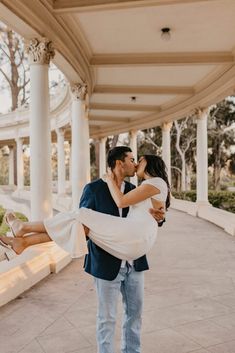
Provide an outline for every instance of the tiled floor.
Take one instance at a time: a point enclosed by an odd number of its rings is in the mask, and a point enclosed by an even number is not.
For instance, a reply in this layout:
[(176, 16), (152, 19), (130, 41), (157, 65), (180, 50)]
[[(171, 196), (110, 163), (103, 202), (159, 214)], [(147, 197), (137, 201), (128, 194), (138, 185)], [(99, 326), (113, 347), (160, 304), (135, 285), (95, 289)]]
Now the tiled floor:
[[(167, 222), (159, 232), (159, 236), (154, 248), (149, 255), (150, 271), (146, 272), (145, 295), (145, 307), (143, 316), (142, 353), (235, 353), (235, 239), (213, 225), (204, 221), (176, 211), (170, 211)], [(50, 276), (17, 299), (0, 309), (0, 353), (96, 353), (95, 327), (96, 311), (96, 300), (92, 278), (83, 272), (81, 259), (73, 262), (59, 274)], [(120, 353), (121, 303), (120, 305), (116, 336), (117, 348), (116, 352)]]

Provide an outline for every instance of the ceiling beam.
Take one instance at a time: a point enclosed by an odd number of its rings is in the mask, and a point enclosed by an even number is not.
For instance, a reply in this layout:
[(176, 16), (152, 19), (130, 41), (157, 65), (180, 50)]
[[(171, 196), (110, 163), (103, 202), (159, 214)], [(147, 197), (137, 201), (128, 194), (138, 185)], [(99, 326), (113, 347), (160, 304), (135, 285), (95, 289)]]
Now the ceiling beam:
[(193, 87), (177, 86), (137, 86), (119, 85), (121, 86), (115, 85), (96, 85), (94, 88), (93, 93), (97, 93), (124, 94), (165, 94), (169, 95), (173, 94), (182, 95), (190, 95), (194, 93), (194, 91)]
[(126, 123), (129, 123), (130, 121), (130, 119), (125, 117), (102, 116), (90, 115), (89, 116), (89, 121), (93, 121), (108, 122)]
[(160, 65), (166, 66), (164, 65), (203, 65), (201, 64), (209, 65), (234, 63), (235, 59), (233, 54), (229, 52), (199, 52), (195, 53), (191, 52), (183, 52), (181, 53), (149, 53), (141, 54), (143, 53), (129, 54), (98, 54), (93, 56), (90, 61), (90, 64), (94, 66), (118, 66), (122, 65), (126, 66), (137, 65), (151, 65), (155, 66)]
[(98, 110), (107, 110), (126, 111), (155, 111), (153, 112), (160, 111), (160, 110), (159, 106), (145, 105), (138, 105), (134, 103), (132, 104), (117, 104), (97, 103), (92, 103), (89, 105), (89, 109)]
[(209, 1), (214, 1), (212, 0), (54, 0), (53, 4), (53, 8), (55, 12), (61, 13), (66, 12), (80, 12), (87, 11), (116, 9), (129, 8), (152, 6), (156, 6), (182, 4), (195, 3)]

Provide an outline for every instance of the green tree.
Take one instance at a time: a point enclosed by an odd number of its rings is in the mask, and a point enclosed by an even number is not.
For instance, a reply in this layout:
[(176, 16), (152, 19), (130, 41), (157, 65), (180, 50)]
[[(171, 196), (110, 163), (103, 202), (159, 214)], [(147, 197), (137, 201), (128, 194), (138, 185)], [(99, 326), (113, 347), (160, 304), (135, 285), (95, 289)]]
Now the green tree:
[(225, 166), (227, 161), (231, 158), (232, 154), (231, 149), (231, 145), (234, 145), (235, 137), (235, 129), (233, 124), (235, 123), (235, 106), (234, 99), (231, 97), (226, 99), (211, 108), (208, 119), (208, 136), (209, 158), (209, 166), (211, 166), (213, 171), (213, 183), (215, 191), (220, 189), (220, 181), (221, 169)]

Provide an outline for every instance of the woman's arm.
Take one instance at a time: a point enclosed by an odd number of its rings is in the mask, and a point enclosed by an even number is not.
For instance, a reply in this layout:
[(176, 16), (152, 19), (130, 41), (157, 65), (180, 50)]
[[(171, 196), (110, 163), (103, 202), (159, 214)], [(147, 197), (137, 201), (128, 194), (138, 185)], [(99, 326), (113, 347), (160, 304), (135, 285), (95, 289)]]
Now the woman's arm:
[(115, 181), (114, 177), (110, 172), (107, 176), (107, 183), (111, 194), (118, 208), (123, 208), (136, 204), (153, 196), (160, 193), (160, 190), (154, 186), (153, 186), (149, 184), (144, 184), (125, 194), (122, 193), (118, 187)]

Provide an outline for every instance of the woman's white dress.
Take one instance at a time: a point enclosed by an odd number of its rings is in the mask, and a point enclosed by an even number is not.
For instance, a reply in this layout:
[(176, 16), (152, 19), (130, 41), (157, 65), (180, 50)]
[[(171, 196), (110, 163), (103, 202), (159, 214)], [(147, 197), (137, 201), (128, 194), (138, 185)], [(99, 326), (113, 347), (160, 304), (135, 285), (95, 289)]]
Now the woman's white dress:
[[(89, 238), (96, 244), (117, 258), (128, 261), (136, 259), (147, 253), (151, 248), (156, 240), (158, 225), (156, 221), (149, 212), (149, 208), (153, 207), (150, 198), (131, 206), (127, 217), (123, 218), (105, 214), (85, 208), (82, 208), (74, 212), (60, 213), (54, 217), (44, 221), (45, 227), (50, 237), (62, 248), (69, 253), (74, 258), (82, 256), (88, 252), (86, 242), (86, 238), (82, 224), (86, 225), (90, 229)], [(144, 181), (143, 184), (149, 184), (155, 186), (161, 193), (156, 195), (151, 198), (165, 202), (167, 196), (168, 190), (166, 182), (162, 178), (155, 177)]]

